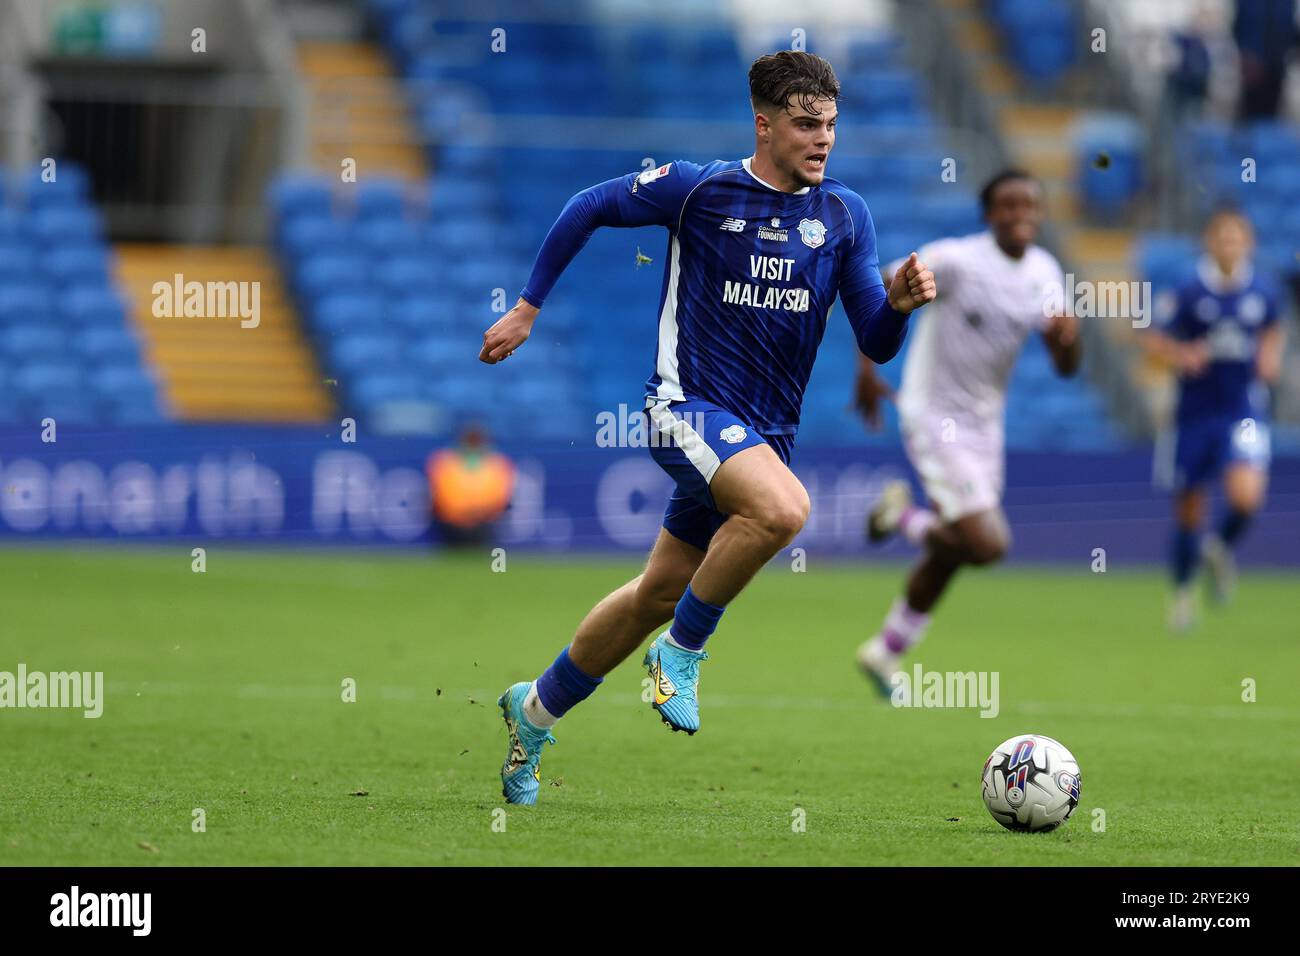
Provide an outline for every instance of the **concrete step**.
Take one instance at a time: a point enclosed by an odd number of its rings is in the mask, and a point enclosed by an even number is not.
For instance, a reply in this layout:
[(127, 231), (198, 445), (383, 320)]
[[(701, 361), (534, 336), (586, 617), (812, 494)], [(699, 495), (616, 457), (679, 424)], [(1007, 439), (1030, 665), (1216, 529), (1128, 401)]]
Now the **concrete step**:
[[(315, 353), (304, 335), (268, 250), (262, 247), (125, 244), (117, 246), (117, 277), (132, 303), (132, 320), (171, 409), (184, 421), (323, 421), (332, 416), (333, 398), (316, 361)], [(161, 318), (153, 315), (154, 282), (173, 283), (176, 273), (188, 282), (259, 282), (259, 325), (245, 328), (239, 318)]]

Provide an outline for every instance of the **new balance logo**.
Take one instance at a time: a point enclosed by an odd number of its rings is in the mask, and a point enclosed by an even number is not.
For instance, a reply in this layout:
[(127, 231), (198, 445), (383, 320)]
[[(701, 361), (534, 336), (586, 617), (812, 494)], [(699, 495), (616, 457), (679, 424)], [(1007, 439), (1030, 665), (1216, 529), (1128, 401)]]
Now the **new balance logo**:
[(741, 232), (746, 228), (747, 220), (734, 218), (725, 218), (720, 227), (723, 230), (735, 232)]

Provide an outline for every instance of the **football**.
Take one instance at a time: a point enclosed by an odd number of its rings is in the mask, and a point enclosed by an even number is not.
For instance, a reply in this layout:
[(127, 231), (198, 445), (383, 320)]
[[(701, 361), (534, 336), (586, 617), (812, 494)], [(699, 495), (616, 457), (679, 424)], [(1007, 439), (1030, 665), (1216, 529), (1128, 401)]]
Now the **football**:
[(1059, 742), (1049, 737), (1033, 734), (1022, 734), (1010, 738), (998, 746), (986, 760), (982, 774), (982, 794), (984, 802), (994, 819), (1008, 829), (1025, 832), (1046, 832), (1056, 829), (1068, 819), (1078, 804), (1081, 790), (1080, 768), (1074, 756)]

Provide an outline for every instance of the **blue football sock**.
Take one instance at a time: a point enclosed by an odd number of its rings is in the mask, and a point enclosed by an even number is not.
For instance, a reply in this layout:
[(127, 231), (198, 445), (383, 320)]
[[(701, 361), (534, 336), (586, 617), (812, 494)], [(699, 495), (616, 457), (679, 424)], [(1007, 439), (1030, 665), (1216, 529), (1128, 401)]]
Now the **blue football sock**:
[(1228, 547), (1232, 547), (1249, 526), (1252, 516), (1249, 512), (1239, 511), (1231, 508), (1224, 516), (1220, 525), (1218, 532), (1219, 537)]
[(572, 662), (567, 646), (560, 653), (552, 664), (537, 680), (536, 687), (538, 697), (543, 707), (558, 720), (574, 706), (591, 695), (604, 679), (588, 676)]
[(699, 651), (714, 631), (725, 608), (706, 603), (697, 597), (688, 583), (685, 593), (676, 606), (671, 632), (673, 642), (688, 650)]
[(1175, 531), (1172, 550), (1172, 569), (1175, 582), (1180, 588), (1189, 583), (1196, 569), (1200, 555), (1200, 536), (1198, 531), (1180, 528)]

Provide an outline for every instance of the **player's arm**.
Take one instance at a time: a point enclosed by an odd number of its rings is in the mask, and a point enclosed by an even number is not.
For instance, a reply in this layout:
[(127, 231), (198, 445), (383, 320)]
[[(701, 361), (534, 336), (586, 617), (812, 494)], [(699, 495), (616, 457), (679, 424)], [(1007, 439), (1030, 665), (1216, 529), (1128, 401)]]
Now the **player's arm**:
[(1073, 376), (1079, 369), (1082, 358), (1082, 345), (1077, 318), (1063, 313), (1057, 313), (1050, 318), (1042, 332), (1043, 339), (1051, 356), (1057, 374), (1063, 377)]
[(1148, 357), (1179, 375), (1193, 377), (1202, 373), (1209, 363), (1209, 352), (1203, 337), (1192, 337), (1191, 303), (1189, 297), (1179, 294), (1169, 309), (1157, 309), (1157, 324), (1143, 333), (1142, 344)]
[(656, 224), (674, 226), (686, 195), (695, 183), (699, 166), (677, 162), (655, 169), (610, 180), (581, 191), (570, 199), (548, 233), (536, 258), (531, 275), (515, 306), (485, 332), (479, 359), (489, 364), (500, 362), (526, 341), (544, 301), (565, 269), (599, 227), (637, 227)]
[[(883, 401), (894, 397), (894, 390), (878, 373), (876, 363), (864, 355), (859, 355), (858, 369), (853, 388), (853, 407), (864, 419), (871, 431), (879, 431), (882, 426)], [(941, 276), (948, 271), (947, 267), (949, 240), (943, 240), (923, 246), (917, 255), (929, 269), (935, 288), (935, 299), (946, 286)], [(899, 269), (909, 261), (910, 259), (900, 259), (879, 269), (882, 285), (891, 284)]]
[(841, 276), (839, 292), (841, 301), (854, 331), (861, 354), (880, 365), (897, 355), (906, 335), (908, 315), (917, 308), (934, 299), (936, 293), (934, 277), (914, 251), (895, 273), (887, 289), (880, 274), (874, 227), (866, 207), (862, 204), (860, 216), (854, 218), (854, 239)]
[(1147, 354), (1157, 362), (1171, 369), (1181, 375), (1195, 375), (1202, 371), (1208, 362), (1208, 351), (1203, 340), (1185, 341), (1157, 330), (1149, 330), (1143, 337), (1143, 343)]
[(894, 390), (878, 373), (877, 364), (864, 355), (860, 355), (853, 393), (853, 410), (858, 412), (872, 431), (880, 431), (883, 425), (882, 414), (884, 400), (894, 398)]
[(1260, 379), (1270, 386), (1275, 386), (1280, 381), (1285, 347), (1285, 331), (1283, 323), (1278, 320), (1276, 307), (1270, 304), (1270, 313), (1266, 320), (1269, 323), (1260, 334), (1256, 360), (1256, 370)]

